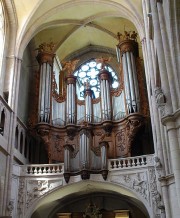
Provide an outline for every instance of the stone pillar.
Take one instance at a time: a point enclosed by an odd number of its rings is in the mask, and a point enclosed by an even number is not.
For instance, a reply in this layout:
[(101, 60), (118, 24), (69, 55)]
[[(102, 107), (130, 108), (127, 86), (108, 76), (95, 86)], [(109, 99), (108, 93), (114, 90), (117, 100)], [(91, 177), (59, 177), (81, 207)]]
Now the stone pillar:
[[(157, 4), (157, 11), (159, 19), (160, 28), (162, 37), (162, 41), (165, 55), (166, 66), (168, 74), (167, 73), (170, 88), (172, 101), (172, 104), (174, 111), (178, 109), (180, 105), (179, 106), (180, 96), (178, 80), (174, 78), (178, 78), (176, 66), (174, 69), (173, 62), (173, 61), (176, 61), (172, 59), (175, 59), (174, 54), (173, 48), (171, 49), (170, 47), (171, 39), (168, 39), (167, 28), (166, 23), (165, 25), (164, 9), (163, 11), (162, 1), (158, 0), (155, 1), (157, 1), (156, 6)], [(176, 70), (176, 74), (175, 72)], [(172, 35), (171, 36), (172, 38)]]
[(171, 218), (172, 216), (171, 212), (169, 199), (168, 186), (167, 184), (169, 179), (168, 177), (161, 177), (160, 179), (159, 177), (159, 181), (161, 182), (162, 189), (163, 199), (165, 206), (165, 210), (166, 218)]
[(39, 122), (41, 122), (50, 123), (51, 105), (51, 96), (52, 78), (53, 62), (55, 54), (53, 52), (53, 44), (48, 44), (44, 43), (39, 46), (38, 51), (37, 60), (39, 64), (40, 77), (39, 90), (39, 104), (38, 108), (39, 114)]
[(72, 75), (68, 75), (66, 78), (67, 87), (66, 104), (66, 124), (75, 124), (76, 122), (76, 77)]
[(137, 77), (136, 66), (136, 58), (138, 55), (138, 43), (136, 42), (136, 38), (137, 36), (135, 32), (130, 35), (130, 34), (125, 31), (125, 35), (123, 36), (119, 34), (119, 42), (118, 47), (119, 47), (122, 60), (124, 77), (124, 83), (126, 100), (127, 110), (128, 114), (132, 113), (139, 112), (140, 108), (140, 103), (139, 90)]
[(180, 207), (180, 157), (180, 149), (178, 139), (179, 139), (177, 125), (175, 121), (175, 117), (180, 117), (180, 113), (179, 115), (178, 113), (173, 116), (167, 116), (162, 118), (162, 123), (166, 126), (167, 130), (167, 132), (169, 143), (172, 166), (172, 169), (174, 174), (176, 190), (179, 207)]
[(92, 100), (92, 96), (93, 92), (90, 88), (89, 82), (86, 82), (85, 85), (86, 85), (85, 90), (85, 120), (88, 122), (92, 122), (93, 113)]
[[(171, 97), (172, 97), (171, 93), (175, 93), (174, 92), (169, 85), (167, 73), (165, 57), (164, 52), (164, 48), (163, 46), (161, 33), (160, 28), (159, 17), (158, 19), (157, 9), (156, 5), (155, 0), (152, 0), (150, 1), (152, 13), (152, 18), (154, 29), (154, 40), (156, 48), (158, 60), (159, 67), (161, 80), (161, 87), (167, 99), (166, 110), (166, 112), (167, 114), (172, 113), (172, 101)], [(176, 103), (176, 100), (175, 101)]]
[(111, 76), (109, 72), (103, 68), (102, 68), (99, 73), (100, 84), (101, 96), (101, 103), (102, 113), (102, 117), (103, 121), (107, 120), (111, 120), (112, 116), (112, 109), (111, 102), (110, 87), (112, 83), (112, 81)]

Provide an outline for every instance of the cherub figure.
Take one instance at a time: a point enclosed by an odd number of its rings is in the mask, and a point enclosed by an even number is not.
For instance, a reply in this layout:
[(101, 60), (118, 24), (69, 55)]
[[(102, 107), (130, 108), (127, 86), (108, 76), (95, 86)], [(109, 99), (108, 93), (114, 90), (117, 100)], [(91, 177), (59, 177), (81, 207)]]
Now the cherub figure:
[(64, 71), (67, 70), (67, 74), (70, 75), (72, 75), (73, 71), (74, 72), (76, 65), (79, 61), (80, 60), (75, 60), (73, 61), (69, 61), (64, 63), (64, 66), (62, 70)]
[(122, 39), (122, 35), (119, 31), (117, 34), (117, 38), (119, 41), (119, 43)]
[(136, 42), (137, 40), (137, 34), (134, 30), (131, 35), (131, 39), (135, 40)]
[(110, 62), (111, 58), (111, 57), (106, 58), (102, 57), (100, 58), (95, 59), (97, 63), (101, 63), (101, 70), (103, 70), (105, 68), (106, 64), (106, 63)]
[(125, 38), (127, 41), (130, 37), (130, 32), (132, 31), (127, 32), (129, 31), (124, 31), (125, 37)]

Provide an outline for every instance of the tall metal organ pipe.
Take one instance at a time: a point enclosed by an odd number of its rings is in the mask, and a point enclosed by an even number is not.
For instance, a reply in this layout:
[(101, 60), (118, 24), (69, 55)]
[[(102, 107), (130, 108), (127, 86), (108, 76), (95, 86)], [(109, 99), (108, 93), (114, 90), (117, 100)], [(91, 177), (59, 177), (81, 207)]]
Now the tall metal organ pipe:
[(121, 55), (123, 68), (124, 78), (125, 95), (126, 99), (127, 110), (128, 114), (132, 113), (141, 112), (139, 111), (140, 105), (140, 100), (138, 83), (136, 65), (136, 57), (138, 57), (138, 44), (136, 41), (136, 37), (135, 32), (131, 35), (126, 32), (125, 36), (123, 36), (118, 45), (119, 50), (120, 48), (120, 53)]
[(111, 79), (111, 75), (106, 69), (102, 69), (99, 74), (100, 83), (101, 93), (101, 99), (102, 115), (102, 119), (105, 120), (111, 120), (112, 112), (111, 100), (110, 95), (110, 89), (112, 80)]
[(67, 89), (66, 107), (66, 123), (69, 124), (75, 124), (76, 122), (76, 110), (75, 106), (76, 96), (76, 77), (71, 74), (66, 77)]
[(37, 50), (38, 50), (37, 60), (39, 64), (40, 77), (39, 92), (39, 104), (38, 109), (39, 113), (38, 118), (39, 122), (43, 122), (50, 123), (51, 103), (51, 83), (53, 67), (53, 63), (55, 55), (53, 52), (53, 47), (52, 47), (48, 44), (44, 44), (46, 43), (42, 44), (41, 44)]

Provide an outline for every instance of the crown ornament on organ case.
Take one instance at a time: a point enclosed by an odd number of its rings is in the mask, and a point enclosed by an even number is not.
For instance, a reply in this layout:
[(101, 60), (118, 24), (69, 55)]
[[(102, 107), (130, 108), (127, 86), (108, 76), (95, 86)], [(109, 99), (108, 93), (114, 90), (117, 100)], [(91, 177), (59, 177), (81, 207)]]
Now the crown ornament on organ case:
[(54, 53), (55, 49), (55, 43), (51, 42), (50, 43), (42, 42), (44, 43), (40, 44), (38, 48), (35, 49), (38, 50), (38, 53), (42, 53), (45, 52), (50, 53)]
[(137, 38), (138, 34), (134, 31), (124, 31), (124, 34), (123, 34), (119, 32), (117, 34), (117, 38), (119, 41), (120, 42), (124, 41), (125, 40), (133, 40), (137, 42)]

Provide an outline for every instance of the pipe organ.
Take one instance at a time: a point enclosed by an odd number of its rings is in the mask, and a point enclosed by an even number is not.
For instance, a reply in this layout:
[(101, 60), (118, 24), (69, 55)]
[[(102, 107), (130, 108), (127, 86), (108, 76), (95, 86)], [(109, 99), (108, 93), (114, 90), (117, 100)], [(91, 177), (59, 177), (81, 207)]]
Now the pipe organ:
[[(113, 79), (106, 65), (111, 60), (103, 57), (95, 60), (102, 65), (99, 71), (98, 77), (100, 84), (100, 98), (93, 99), (93, 92), (89, 81), (84, 82), (84, 100), (80, 101), (77, 97), (77, 91), (76, 86), (78, 79), (73, 73), (79, 60), (69, 61), (64, 64), (63, 72), (66, 74), (65, 83), (66, 81), (66, 89), (63, 96), (57, 93), (54, 87), (57, 86), (54, 76), (51, 76), (52, 69), (52, 65), (54, 54), (49, 52), (48, 55), (40, 49), (37, 58), (40, 65), (39, 105), (39, 121), (36, 126), (37, 132), (41, 137), (48, 151), (49, 163), (56, 162), (64, 162), (64, 177), (67, 183), (71, 176), (80, 174), (83, 179), (88, 179), (90, 175), (100, 173), (105, 180), (108, 174), (107, 165), (108, 158), (126, 157), (132, 155), (131, 150), (139, 131), (145, 123), (145, 114), (141, 113), (140, 100), (142, 93), (137, 75), (137, 66), (136, 59), (138, 56), (138, 45), (136, 41), (135, 33), (130, 35), (126, 32), (124, 36), (121, 34), (118, 35), (119, 41), (118, 47), (123, 71), (123, 81), (120, 81), (120, 85), (116, 90), (112, 89), (112, 85)], [(51, 83), (52, 85), (52, 100), (51, 97)]]

